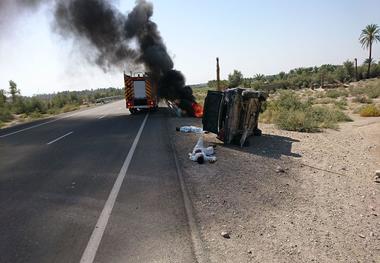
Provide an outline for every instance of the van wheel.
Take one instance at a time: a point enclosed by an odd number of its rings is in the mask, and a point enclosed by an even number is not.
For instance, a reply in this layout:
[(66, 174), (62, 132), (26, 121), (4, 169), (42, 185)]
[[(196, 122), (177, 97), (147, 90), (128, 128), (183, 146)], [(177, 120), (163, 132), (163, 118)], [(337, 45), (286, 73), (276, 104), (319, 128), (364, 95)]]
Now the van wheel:
[(133, 109), (129, 109), (130, 113), (133, 115), (137, 113), (137, 109), (131, 108)]

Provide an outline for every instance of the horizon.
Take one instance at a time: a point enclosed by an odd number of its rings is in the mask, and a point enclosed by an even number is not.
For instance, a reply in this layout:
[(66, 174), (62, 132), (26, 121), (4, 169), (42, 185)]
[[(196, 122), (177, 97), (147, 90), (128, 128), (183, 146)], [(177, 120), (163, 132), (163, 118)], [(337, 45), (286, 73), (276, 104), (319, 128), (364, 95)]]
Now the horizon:
[[(376, 0), (358, 1), (310, 1), (306, 3), (298, 0), (290, 3), (279, 3), (273, 0), (263, 3), (243, 1), (239, 4), (231, 3), (201, 2), (193, 3), (168, 3), (164, 1), (154, 1), (154, 12), (152, 20), (156, 22), (170, 54), (174, 61), (175, 68), (183, 72), (189, 85), (195, 85), (215, 79), (215, 58), (220, 57), (221, 78), (225, 79), (235, 69), (240, 70), (246, 78), (252, 77), (256, 74), (274, 75), (282, 71), (287, 72), (292, 69), (319, 66), (325, 64), (340, 65), (348, 59), (352, 61), (356, 56), (359, 66), (368, 57), (368, 51), (362, 48), (359, 42), (360, 31), (368, 24), (380, 24), (380, 15), (374, 8), (368, 10), (367, 6), (376, 5)], [(114, 70), (105, 72), (84, 60), (74, 41), (63, 39), (51, 29), (52, 18), (50, 9), (46, 5), (37, 10), (18, 12), (19, 18), (4, 24), (12, 13), (5, 16), (0, 21), (0, 56), (4, 59), (0, 60), (0, 88), (8, 90), (8, 80), (14, 80), (25, 97), (35, 94), (50, 94), (58, 92), (123, 86), (123, 70)], [(135, 1), (115, 1), (116, 7), (124, 13), (133, 8)], [(380, 60), (380, 44), (373, 46), (373, 56), (376, 61)]]

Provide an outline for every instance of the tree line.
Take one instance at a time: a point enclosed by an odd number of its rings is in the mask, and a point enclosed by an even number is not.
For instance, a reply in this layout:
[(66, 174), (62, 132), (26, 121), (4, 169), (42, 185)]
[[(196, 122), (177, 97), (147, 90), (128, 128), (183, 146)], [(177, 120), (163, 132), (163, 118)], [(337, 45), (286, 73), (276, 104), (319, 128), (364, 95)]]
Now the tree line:
[[(370, 24), (363, 29), (359, 37), (359, 41), (363, 48), (369, 50), (369, 55), (362, 65), (357, 65), (357, 59), (347, 60), (340, 65), (333, 65), (327, 64), (319, 66), (309, 67), (302, 67), (293, 69), (288, 72), (283, 72), (273, 75), (269, 75), (257, 74), (251, 77), (244, 77), (240, 71), (235, 70), (228, 76), (228, 80), (220, 80), (220, 86), (224, 88), (231, 88), (241, 86), (245, 88), (264, 89), (295, 89), (321, 87), (341, 85), (341, 84), (364, 79), (376, 77), (380, 77), (380, 61), (376, 62), (372, 56), (372, 52), (373, 44), (380, 41), (380, 29), (378, 25), (374, 24)], [(210, 88), (216, 88), (217, 84), (216, 80), (212, 80), (207, 83)]]
[(8, 91), (4, 89), (0, 89), (0, 127), (3, 122), (11, 121), (15, 116), (13, 115), (19, 115), (24, 118), (28, 117), (35, 118), (50, 114), (55, 114), (63, 112), (67, 112), (78, 108), (82, 105), (88, 105), (96, 102), (102, 98), (117, 96), (123, 96), (125, 90), (111, 87), (93, 90), (71, 91), (65, 91), (52, 94), (43, 94), (32, 96), (33, 97), (22, 96), (20, 91), (17, 87), (17, 84), (10, 79)]

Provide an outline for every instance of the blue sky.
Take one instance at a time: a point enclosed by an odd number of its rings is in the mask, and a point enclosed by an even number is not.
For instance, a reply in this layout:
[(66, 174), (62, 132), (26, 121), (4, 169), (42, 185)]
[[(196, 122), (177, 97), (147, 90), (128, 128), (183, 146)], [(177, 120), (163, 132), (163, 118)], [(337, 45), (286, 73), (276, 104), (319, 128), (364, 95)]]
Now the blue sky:
[[(184, 1), (154, 0), (154, 14), (152, 19), (156, 22), (175, 63), (175, 67), (184, 73), (189, 84), (202, 83), (215, 78), (215, 57), (220, 56), (222, 78), (226, 78), (233, 69), (241, 70), (244, 76), (252, 76), (257, 73), (272, 74), (298, 67), (341, 63), (345, 60), (357, 57), (360, 63), (367, 57), (367, 51), (362, 49), (358, 41), (361, 29), (371, 23), (380, 24), (379, 2), (372, 0), (344, 0), (274, 1), (234, 1), (200, 0)], [(80, 52), (72, 42), (62, 39), (51, 31), (50, 26), (52, 18), (48, 7), (21, 14), (18, 20), (11, 23), (7, 17), (1, 18), (0, 55), (0, 88), (7, 89), (10, 78), (16, 82), (24, 95), (28, 95), (66, 90), (77, 90), (115, 86), (122, 87), (122, 71), (103, 72), (81, 59)], [(116, 6), (124, 13), (133, 8), (134, 1), (115, 1)], [(380, 60), (380, 43), (374, 46), (373, 54), (376, 61)]]

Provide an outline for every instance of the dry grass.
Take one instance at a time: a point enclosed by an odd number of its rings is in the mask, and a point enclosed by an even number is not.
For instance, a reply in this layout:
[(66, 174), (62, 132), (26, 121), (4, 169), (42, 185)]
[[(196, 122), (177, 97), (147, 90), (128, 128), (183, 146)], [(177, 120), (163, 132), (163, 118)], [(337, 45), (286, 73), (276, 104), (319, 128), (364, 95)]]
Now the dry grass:
[(360, 116), (365, 117), (379, 117), (380, 115), (380, 109), (373, 104), (369, 104), (369, 105), (364, 106), (359, 109), (359, 112)]
[(313, 100), (302, 100), (296, 92), (290, 91), (282, 91), (276, 98), (266, 103), (262, 114), (260, 120), (267, 123), (275, 123), (278, 128), (285, 130), (304, 132), (315, 132), (320, 131), (321, 128), (331, 128), (336, 129), (338, 121), (339, 122), (352, 120), (348, 116), (339, 109), (335, 104), (323, 106), (313, 105)]

